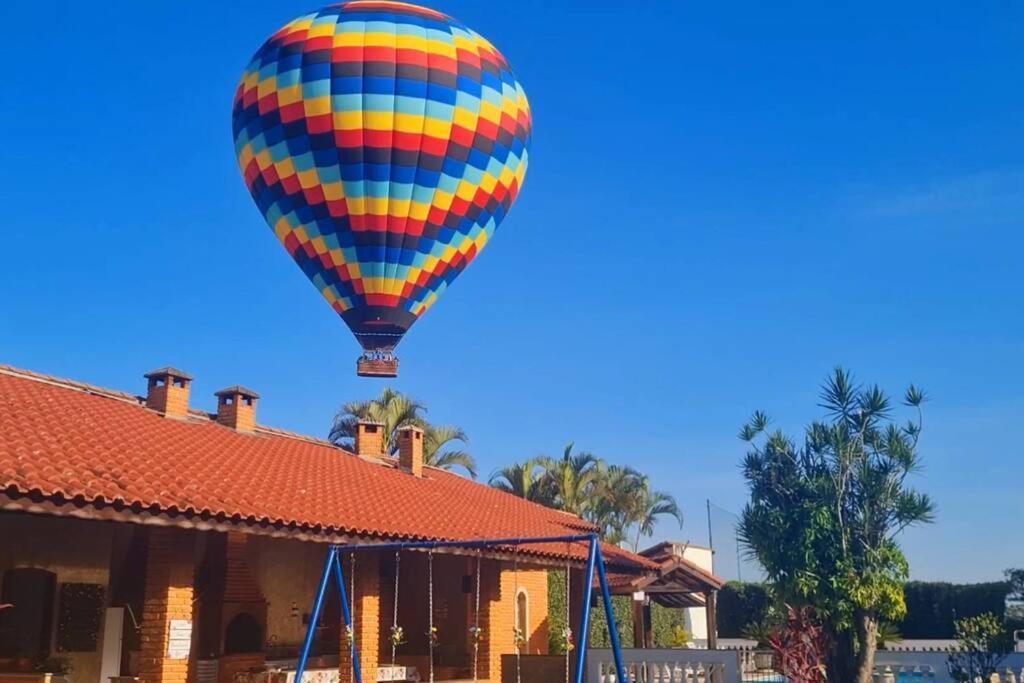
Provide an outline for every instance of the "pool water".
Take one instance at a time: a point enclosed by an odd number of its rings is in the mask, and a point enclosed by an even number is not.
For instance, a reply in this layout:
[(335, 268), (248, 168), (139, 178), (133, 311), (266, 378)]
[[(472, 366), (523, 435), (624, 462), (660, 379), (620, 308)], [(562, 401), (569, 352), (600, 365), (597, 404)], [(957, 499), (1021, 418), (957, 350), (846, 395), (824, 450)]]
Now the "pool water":
[[(926, 674), (922, 673), (904, 672), (900, 672), (896, 674), (896, 683), (923, 683), (926, 681), (933, 681), (935, 677), (930, 677)], [(745, 677), (741, 679), (741, 683), (787, 683), (787, 679), (780, 674), (760, 674), (753, 677)]]

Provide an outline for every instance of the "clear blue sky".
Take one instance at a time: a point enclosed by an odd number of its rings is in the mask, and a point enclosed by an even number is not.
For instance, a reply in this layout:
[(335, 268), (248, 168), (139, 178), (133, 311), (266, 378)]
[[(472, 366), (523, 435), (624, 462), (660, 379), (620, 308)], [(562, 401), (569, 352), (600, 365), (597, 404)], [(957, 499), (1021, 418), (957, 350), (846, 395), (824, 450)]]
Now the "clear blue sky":
[[(432, 419), (464, 426), (485, 475), (500, 464), (544, 452), (555, 455), (570, 438), (584, 449), (643, 469), (680, 500), (688, 518), (683, 531), (663, 525), (660, 535), (705, 542), (704, 499), (737, 511), (747, 497), (736, 465), (744, 452), (735, 430), (758, 407), (794, 431), (816, 414), (816, 386), (837, 362), (897, 393), (911, 380), (930, 390), (920, 486), (937, 498), (939, 523), (904, 537), (915, 578), (965, 580), (996, 578), (1005, 566), (1024, 565), (1021, 422), (1024, 413), (1024, 330), (1020, 260), (1024, 242), (1024, 4), (1009, 2), (820, 3), (586, 2), (436, 0), (435, 4), (490, 38), (509, 57), (533, 104), (536, 131), (524, 193), (488, 249), (405, 339), (397, 388), (428, 402)], [(322, 436), (340, 402), (374, 395), (383, 384), (354, 377), (355, 341), (282, 250), (252, 204), (235, 167), (230, 130), (231, 97), (247, 59), (273, 30), (317, 3), (303, 1), (2, 3), (3, 123), (4, 248), (0, 252), (0, 359), (11, 364), (140, 392), (144, 370), (171, 363), (195, 374), (194, 404), (212, 408), (214, 390), (239, 382), (262, 392), (261, 421)]]

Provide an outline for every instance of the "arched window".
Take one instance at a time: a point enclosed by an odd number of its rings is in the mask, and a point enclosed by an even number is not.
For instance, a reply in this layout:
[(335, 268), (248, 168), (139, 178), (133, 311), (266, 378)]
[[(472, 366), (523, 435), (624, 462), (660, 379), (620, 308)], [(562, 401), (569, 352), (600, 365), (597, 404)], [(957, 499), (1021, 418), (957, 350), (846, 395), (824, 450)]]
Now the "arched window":
[(515, 626), (519, 631), (524, 639), (528, 642), (531, 635), (529, 629), (529, 598), (525, 589), (521, 588), (517, 592), (516, 596), (515, 611)]
[(239, 613), (229, 623), (225, 631), (225, 641), (224, 650), (225, 654), (232, 654), (258, 652), (262, 651), (262, 629), (258, 621), (252, 616), (246, 613)]

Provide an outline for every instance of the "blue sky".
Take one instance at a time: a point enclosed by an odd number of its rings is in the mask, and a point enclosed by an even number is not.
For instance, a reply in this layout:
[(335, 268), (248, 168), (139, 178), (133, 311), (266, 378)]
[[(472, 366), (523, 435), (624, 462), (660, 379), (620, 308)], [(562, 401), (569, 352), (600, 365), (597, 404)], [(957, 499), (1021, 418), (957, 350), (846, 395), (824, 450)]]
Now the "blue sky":
[[(494, 42), (508, 56), (534, 105), (535, 133), (525, 190), (488, 249), (405, 338), (398, 388), (428, 402), (432, 419), (463, 425), (484, 471), (537, 453), (557, 454), (566, 442), (642, 469), (680, 500), (688, 519), (682, 530), (664, 524), (658, 534), (705, 543), (704, 500), (737, 511), (747, 497), (737, 467), (744, 450), (734, 434), (752, 410), (762, 407), (792, 431), (817, 415), (816, 385), (837, 362), (897, 393), (912, 380), (930, 391), (919, 486), (936, 497), (939, 523), (903, 537), (915, 578), (980, 581), (1024, 562), (1024, 533), (1020, 524), (1024, 355), (1021, 268), (1024, 180), (1023, 4), (1003, 2), (815, 3), (576, 2), (436, 0), (435, 7), (458, 17)], [(376, 394), (382, 384), (354, 377), (355, 342), (268, 231), (242, 185), (231, 148), (230, 107), (237, 80), (251, 53), (280, 25), (317, 4), (283, 1), (222, 2), (2, 3), (0, 21), (11, 30), (0, 49), (4, 64), (2, 184), (6, 208), (0, 262), (0, 361), (114, 387), (142, 391), (144, 370), (171, 363), (195, 374), (194, 404), (212, 408), (214, 390), (241, 382), (262, 392), (261, 422), (322, 435), (339, 403)]]

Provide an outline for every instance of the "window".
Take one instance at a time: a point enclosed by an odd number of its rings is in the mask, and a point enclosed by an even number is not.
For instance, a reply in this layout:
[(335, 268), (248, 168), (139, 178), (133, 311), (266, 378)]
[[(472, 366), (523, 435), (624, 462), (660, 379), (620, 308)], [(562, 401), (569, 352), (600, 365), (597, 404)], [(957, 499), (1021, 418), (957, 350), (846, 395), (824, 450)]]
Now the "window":
[(525, 589), (520, 588), (516, 595), (515, 618), (515, 626), (522, 635), (522, 637), (528, 641), (530, 637), (529, 626), (529, 600), (528, 595)]

